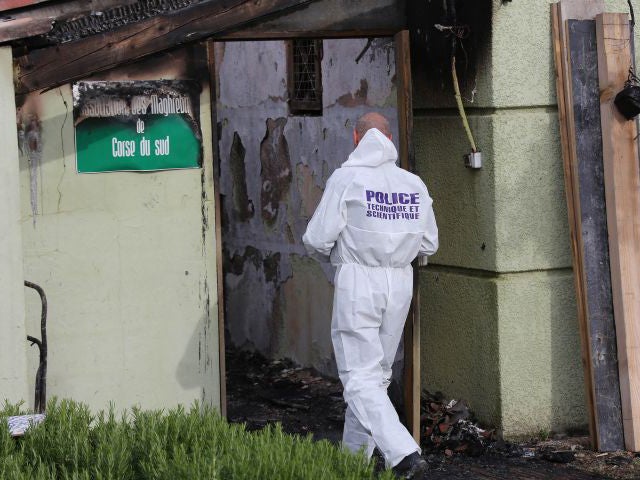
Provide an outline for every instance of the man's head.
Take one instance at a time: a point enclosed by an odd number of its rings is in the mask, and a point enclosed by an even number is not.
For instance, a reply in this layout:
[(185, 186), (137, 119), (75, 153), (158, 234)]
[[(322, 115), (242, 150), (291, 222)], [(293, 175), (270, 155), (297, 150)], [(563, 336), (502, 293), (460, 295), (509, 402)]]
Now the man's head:
[(358, 119), (353, 133), (354, 139), (354, 144), (357, 145), (364, 136), (367, 131), (372, 128), (376, 128), (391, 140), (392, 138), (389, 122), (384, 116), (376, 112), (370, 112), (363, 115)]

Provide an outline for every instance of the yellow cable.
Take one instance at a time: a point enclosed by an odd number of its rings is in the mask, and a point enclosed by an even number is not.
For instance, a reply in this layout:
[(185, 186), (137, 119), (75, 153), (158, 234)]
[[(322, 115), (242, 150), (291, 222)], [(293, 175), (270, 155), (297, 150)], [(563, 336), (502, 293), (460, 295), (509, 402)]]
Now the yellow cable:
[(453, 83), (455, 94), (456, 101), (461, 118), (468, 138), (470, 142), (472, 148), (472, 152), (477, 152), (477, 149), (468, 121), (465, 111), (459, 86), (456, 68), (456, 60), (454, 55), (452, 58), (452, 71)]

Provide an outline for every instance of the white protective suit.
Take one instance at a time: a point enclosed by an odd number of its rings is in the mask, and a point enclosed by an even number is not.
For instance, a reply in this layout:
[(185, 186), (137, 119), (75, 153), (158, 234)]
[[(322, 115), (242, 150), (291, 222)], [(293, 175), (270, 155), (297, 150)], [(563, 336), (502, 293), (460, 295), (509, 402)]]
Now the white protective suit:
[(346, 162), (330, 176), (319, 205), (308, 225), (303, 241), (308, 251), (316, 257), (328, 257), (337, 266), (331, 332), (339, 375), (344, 387), (344, 398), (347, 403), (343, 439), (343, 444), (352, 451), (363, 449), (370, 458), (376, 445), (390, 467), (395, 466), (406, 456), (421, 449), (401, 422), (387, 395), (393, 361), (396, 354), (412, 297), (413, 285), (412, 261), (419, 255), (432, 255), (438, 249), (438, 234), (431, 200), (425, 185), (419, 177), (396, 166), (397, 152), (392, 142), (377, 129), (369, 129)]

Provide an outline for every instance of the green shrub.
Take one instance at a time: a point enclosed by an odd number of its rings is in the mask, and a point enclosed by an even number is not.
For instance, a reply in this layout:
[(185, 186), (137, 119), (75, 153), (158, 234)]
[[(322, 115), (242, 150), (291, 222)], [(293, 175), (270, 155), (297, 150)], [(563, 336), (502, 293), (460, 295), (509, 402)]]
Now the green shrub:
[[(213, 408), (194, 406), (187, 412), (181, 406), (169, 412), (133, 410), (129, 416), (116, 417), (113, 409), (93, 416), (85, 405), (67, 400), (59, 402), (52, 400), (48, 405), (46, 422), (29, 430), (21, 439), (12, 439), (6, 426), (6, 417), (20, 413), (21, 406), (6, 405), (0, 412), (0, 480), (136, 480), (143, 479), (174, 480), (207, 479), (234, 480), (238, 479), (283, 480), (312, 479), (316, 480), (374, 479), (373, 465), (363, 457), (347, 453), (326, 441), (314, 442), (311, 436), (303, 437), (285, 434), (279, 425), (270, 426), (259, 432), (246, 432), (244, 425), (228, 424)], [(393, 479), (390, 472), (383, 472), (378, 479)]]

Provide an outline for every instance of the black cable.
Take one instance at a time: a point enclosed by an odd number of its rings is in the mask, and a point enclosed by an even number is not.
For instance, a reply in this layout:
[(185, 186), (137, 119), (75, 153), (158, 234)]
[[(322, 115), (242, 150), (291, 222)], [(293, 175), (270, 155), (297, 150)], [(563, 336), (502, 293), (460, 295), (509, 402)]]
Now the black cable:
[(633, 29), (635, 25), (635, 19), (633, 6), (631, 0), (627, 0), (629, 5), (631, 20), (631, 27), (633, 31)]

